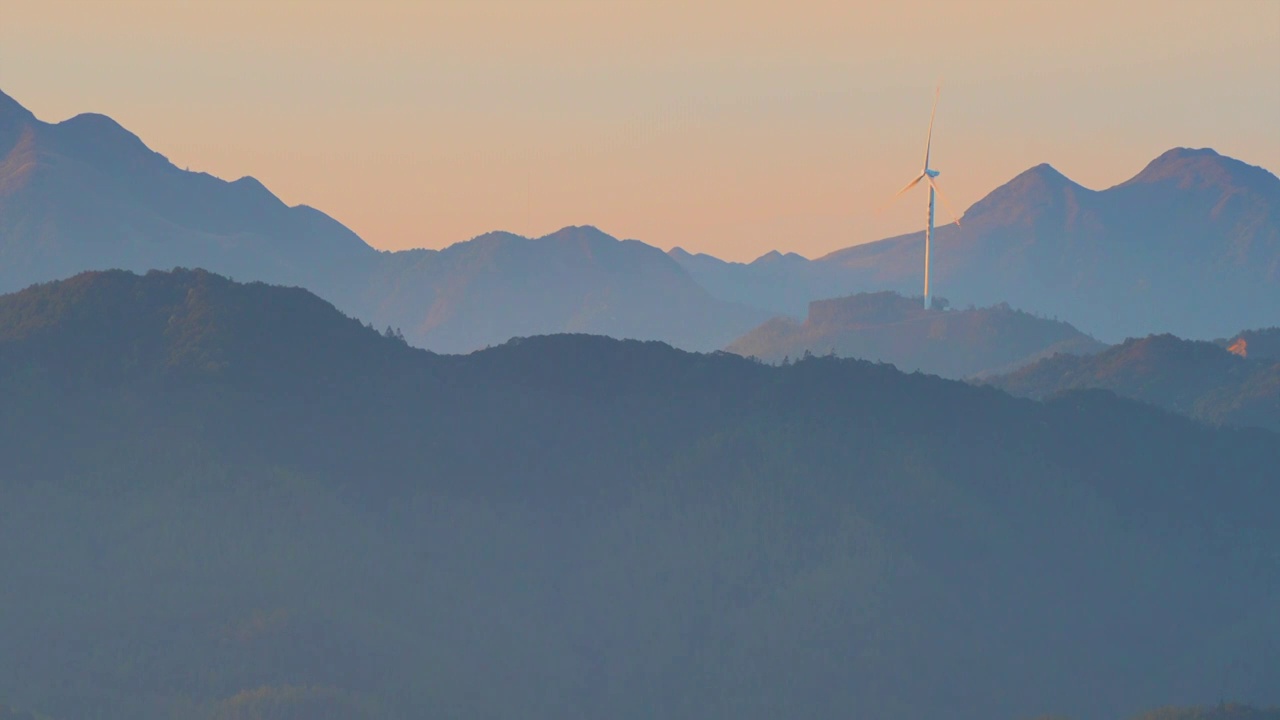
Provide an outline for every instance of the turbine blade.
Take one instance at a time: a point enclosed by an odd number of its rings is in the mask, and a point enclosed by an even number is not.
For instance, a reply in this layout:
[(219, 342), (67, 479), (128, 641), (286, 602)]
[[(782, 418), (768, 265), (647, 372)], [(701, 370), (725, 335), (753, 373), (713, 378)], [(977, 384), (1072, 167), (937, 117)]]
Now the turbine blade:
[(926, 152), (923, 169), (928, 171), (930, 157), (932, 128), (933, 128), (937, 104), (940, 93), (940, 82), (935, 91), (935, 97), (932, 108), (930, 121), (927, 138)]
[(941, 200), (943, 205), (947, 212), (951, 217), (953, 221), (957, 226), (961, 225), (959, 217), (955, 214), (946, 197), (938, 185), (935, 183), (933, 178), (929, 178), (928, 180), (930, 187), (934, 189)]
[(895, 199), (903, 194), (915, 186), (922, 180), (926, 178), (926, 174), (923, 172), (897, 192), (893, 197)]
[(926, 174), (923, 172), (915, 178), (896, 193), (887, 201), (877, 209), (877, 212), (881, 212), (891, 205), (897, 198), (911, 189), (915, 186), (922, 180), (926, 178)]

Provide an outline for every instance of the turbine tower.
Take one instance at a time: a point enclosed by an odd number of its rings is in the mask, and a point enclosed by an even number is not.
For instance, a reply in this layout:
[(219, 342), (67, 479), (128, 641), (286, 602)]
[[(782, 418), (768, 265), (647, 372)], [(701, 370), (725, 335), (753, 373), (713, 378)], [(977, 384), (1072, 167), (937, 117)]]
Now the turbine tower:
[(924, 271), (924, 293), (923, 298), (925, 310), (930, 307), (930, 287), (929, 283), (930, 263), (930, 251), (935, 219), (935, 197), (942, 197), (944, 205), (957, 227), (960, 223), (934, 180), (941, 173), (929, 167), (932, 130), (940, 88), (940, 84), (936, 91), (929, 126), (923, 167), (921, 173), (894, 195), (894, 199), (910, 190), (923, 180), (928, 182), (929, 190), (927, 213), (927, 222), (925, 234)]

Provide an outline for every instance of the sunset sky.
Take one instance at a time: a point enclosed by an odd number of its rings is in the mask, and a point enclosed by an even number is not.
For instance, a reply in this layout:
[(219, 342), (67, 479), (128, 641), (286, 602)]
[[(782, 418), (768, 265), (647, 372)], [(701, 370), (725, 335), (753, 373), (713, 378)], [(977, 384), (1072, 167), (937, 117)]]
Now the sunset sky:
[(178, 165), (232, 179), (252, 174), (287, 202), (320, 207), (379, 248), (442, 247), (497, 228), (534, 236), (571, 224), (593, 224), (614, 235), (746, 261), (774, 248), (814, 255), (922, 227), (924, 193), (908, 196), (881, 214), (875, 210), (919, 171), (934, 85), (943, 80), (933, 151), (940, 184), (959, 212), (1030, 165), (1047, 162), (1089, 188), (1121, 183), (1170, 146), (1207, 147), (1280, 172), (1280, 0), (940, 2), (679, 2), (663, 0), (351, 0), (4, 0), (0, 5), (0, 88), (48, 122), (90, 110), (110, 115)]

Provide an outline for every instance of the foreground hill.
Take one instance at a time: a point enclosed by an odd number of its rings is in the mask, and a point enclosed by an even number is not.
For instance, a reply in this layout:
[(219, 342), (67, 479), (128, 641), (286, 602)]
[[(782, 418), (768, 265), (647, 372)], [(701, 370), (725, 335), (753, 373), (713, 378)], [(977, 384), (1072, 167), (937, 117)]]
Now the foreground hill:
[(236, 283), (197, 272), (88, 274), (0, 298), (0, 505), (0, 699), (59, 718), (514, 717), (731, 718), (1123, 716), (1137, 707), (1214, 702), (1223, 695), (1258, 704), (1280, 702), (1280, 629), (1274, 611), (1280, 579), (1273, 514), (1280, 449), (1269, 432), (1215, 429), (1107, 394), (1075, 394), (1046, 403), (861, 361), (815, 358), (776, 368), (728, 354), (693, 355), (659, 344), (581, 336), (532, 337), (466, 356), (436, 356), (370, 330), (304, 291)]
[[(1042, 399), (1065, 391), (1089, 388), (1104, 389), (1213, 423), (1253, 425), (1280, 431), (1280, 358), (1264, 355), (1243, 357), (1247, 343), (1240, 345), (1240, 338), (1254, 338), (1257, 346), (1264, 347), (1265, 332), (1251, 331), (1219, 344), (1185, 340), (1166, 335), (1135, 339), (1088, 357), (1064, 354), (1049, 358), (999, 377), (991, 378), (987, 382), (1016, 395)], [(1236, 348), (1236, 353), (1223, 348), (1227, 343)]]
[(1011, 369), (1056, 353), (1090, 354), (1106, 347), (1066, 323), (1036, 317), (1001, 305), (988, 308), (948, 311), (923, 308), (920, 298), (904, 297), (892, 292), (862, 294), (810, 303), (808, 317), (802, 324), (785, 317), (772, 319), (729, 345), (727, 351), (772, 362), (801, 357), (805, 353), (832, 353), (839, 356), (891, 363), (905, 372), (920, 371), (956, 379)]
[[(265, 720), (305, 717), (309, 718), (360, 717), (362, 709), (344, 706), (321, 691), (291, 688), (283, 693), (263, 689), (242, 694), (221, 704), (211, 717)], [(1223, 703), (1212, 707), (1166, 707), (1133, 716), (1130, 720), (1280, 720), (1280, 709), (1261, 709), (1244, 705)], [(54, 720), (49, 718), (13, 709), (0, 703), (0, 720)]]
[[(1067, 317), (1085, 331), (1107, 340), (1165, 332), (1198, 339), (1218, 338), (1239, 327), (1274, 325), (1280, 312), (1280, 179), (1268, 171), (1204, 149), (1178, 149), (1167, 151), (1130, 180), (1100, 192), (1081, 187), (1046, 164), (1030, 169), (988, 195), (963, 213), (963, 226), (939, 229), (932, 266), (937, 291), (960, 303), (990, 304), (1003, 301), (1039, 314)], [(841, 250), (818, 260), (848, 269), (860, 287), (915, 291), (919, 285), (922, 232)]]
[(1280, 708), (1259, 708), (1231, 703), (1221, 703), (1215, 706), (1182, 708), (1170, 707), (1155, 710), (1138, 715), (1133, 720), (1280, 720)]
[(253, 177), (227, 182), (206, 174), (181, 170), (108, 117), (87, 113), (56, 124), (45, 123), (0, 92), (0, 293), (90, 270), (117, 268), (138, 271), (198, 266), (241, 279), (305, 286), (363, 320), (400, 327), (412, 343), (440, 351), (469, 351), (519, 336), (555, 332), (590, 332), (626, 338), (657, 339), (692, 349), (716, 350), (768, 316), (763, 313), (711, 298), (676, 262), (660, 250), (635, 241), (619, 241), (592, 228), (567, 228), (536, 240), (495, 232), (437, 251), (378, 252), (332, 218), (306, 206), (288, 207)]

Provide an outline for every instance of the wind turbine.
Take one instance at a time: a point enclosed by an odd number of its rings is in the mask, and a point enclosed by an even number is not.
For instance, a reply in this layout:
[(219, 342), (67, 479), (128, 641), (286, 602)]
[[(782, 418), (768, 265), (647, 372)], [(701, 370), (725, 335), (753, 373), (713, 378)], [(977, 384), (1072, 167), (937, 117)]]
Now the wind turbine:
[(929, 190), (927, 213), (927, 224), (925, 234), (924, 277), (924, 309), (930, 308), (930, 291), (929, 282), (931, 238), (934, 230), (935, 196), (942, 197), (944, 205), (955, 224), (959, 227), (960, 223), (934, 180), (941, 173), (929, 167), (932, 129), (940, 90), (940, 84), (936, 90), (928, 132), (924, 164), (921, 173), (894, 195), (890, 202), (910, 190), (923, 180), (928, 182)]

